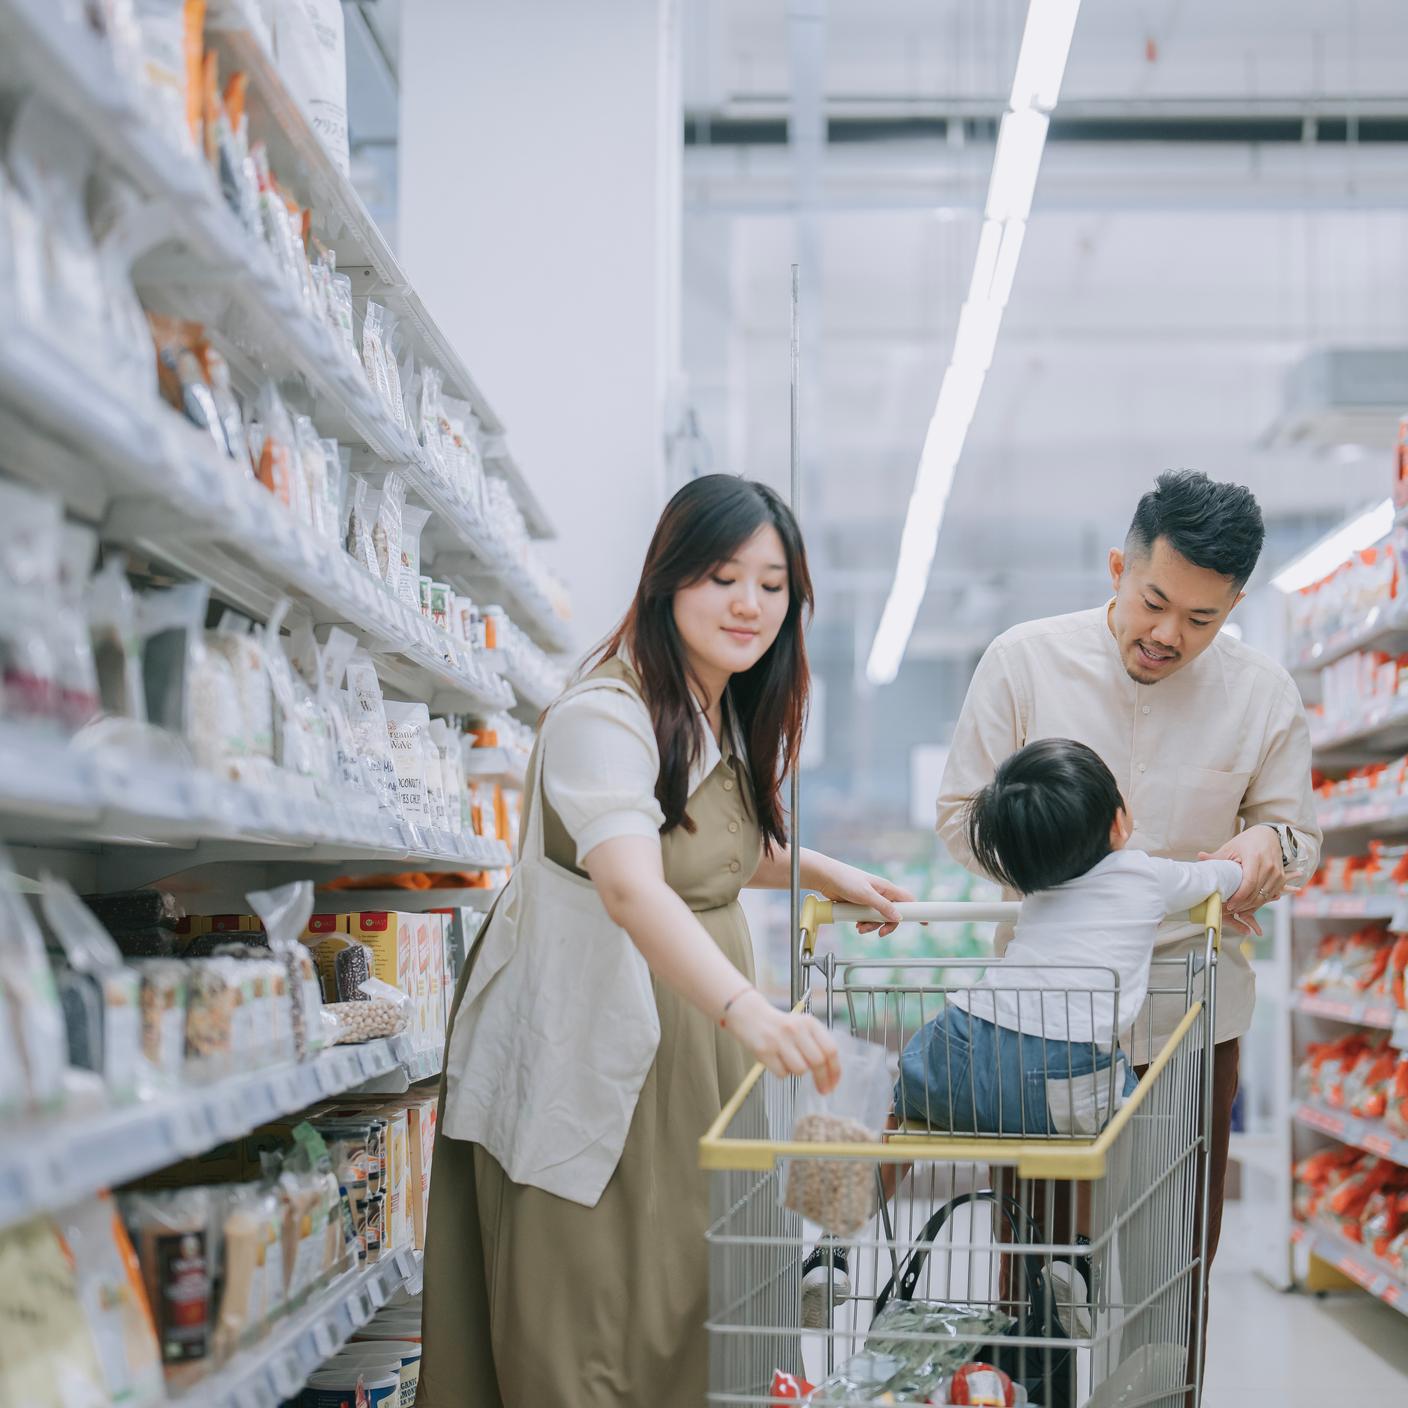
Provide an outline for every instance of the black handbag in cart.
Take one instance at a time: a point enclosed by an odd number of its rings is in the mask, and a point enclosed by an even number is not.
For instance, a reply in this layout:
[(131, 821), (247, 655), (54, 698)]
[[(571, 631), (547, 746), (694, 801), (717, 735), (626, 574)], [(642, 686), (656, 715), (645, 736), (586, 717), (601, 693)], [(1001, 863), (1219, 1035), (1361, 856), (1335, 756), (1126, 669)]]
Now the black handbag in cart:
[[(1060, 1317), (1040, 1255), (1019, 1253), (1025, 1229), (1029, 1245), (1040, 1241), (1039, 1229), (1029, 1213), (1014, 1199), (989, 1189), (956, 1196), (933, 1214), (915, 1239), (919, 1244), (878, 1294), (873, 1312), (878, 1316), (891, 1300), (912, 1302), (935, 1238), (959, 1207), (978, 1202), (990, 1203), (1006, 1218), (1013, 1240), (1010, 1246), (1024, 1273), (1025, 1298), (1011, 1310), (1017, 1322), (1006, 1334), (1025, 1339), (1065, 1340), (1071, 1337)], [(1073, 1408), (1076, 1401), (1076, 1364), (1071, 1347), (1057, 1344), (1050, 1348), (993, 1345), (989, 1361), (1025, 1389), (1033, 1408)]]

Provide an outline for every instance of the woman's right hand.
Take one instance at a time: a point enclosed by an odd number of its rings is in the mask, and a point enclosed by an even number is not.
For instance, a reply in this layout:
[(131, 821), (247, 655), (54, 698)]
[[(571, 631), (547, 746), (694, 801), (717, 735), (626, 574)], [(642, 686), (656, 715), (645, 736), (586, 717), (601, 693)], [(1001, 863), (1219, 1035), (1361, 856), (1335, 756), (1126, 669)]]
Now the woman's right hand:
[(731, 1004), (724, 1026), (767, 1070), (778, 1077), (812, 1075), (818, 1091), (824, 1095), (834, 1089), (840, 1078), (840, 1062), (837, 1044), (827, 1029), (810, 1014), (783, 1012), (777, 1009), (756, 989), (750, 989)]

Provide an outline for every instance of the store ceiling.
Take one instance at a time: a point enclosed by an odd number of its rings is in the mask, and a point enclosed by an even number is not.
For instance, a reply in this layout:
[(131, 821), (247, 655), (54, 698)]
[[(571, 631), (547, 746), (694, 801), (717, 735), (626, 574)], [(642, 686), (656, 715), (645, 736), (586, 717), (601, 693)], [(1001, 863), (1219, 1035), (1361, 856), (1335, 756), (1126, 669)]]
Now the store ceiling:
[[(1395, 345), (1408, 339), (1408, 214), (1400, 145), (1325, 139), (1329, 118), (1408, 117), (1400, 75), (1401, 4), (1375, 0), (1332, 7), (1306, 0), (1084, 0), (1060, 111), (1110, 121), (1211, 115), (1230, 128), (1216, 142), (1051, 140), (1009, 312), (955, 486), (913, 654), (963, 658), (1011, 620), (1083, 604), (1099, 589), (1106, 548), (1121, 537), (1134, 501), (1161, 468), (1187, 464), (1252, 486), (1273, 530), (1267, 557), (1285, 556), (1327, 522), (1388, 488), (1389, 453), (1346, 446), (1317, 454), (1266, 448), (1287, 370), (1316, 345)], [(798, 212), (795, 157), (785, 144), (702, 144), (740, 118), (787, 118), (795, 85), (785, 0), (686, 0), (684, 94), (697, 134), (685, 157), (685, 368), (712, 463), (783, 483), (788, 466), (788, 269), (800, 244), (818, 251), (805, 316), (812, 321), (805, 442), (808, 536), (825, 563), (824, 649), (864, 651), (885, 592), (915, 467), (971, 267), (992, 148), (973, 125), (945, 137), (833, 142), (823, 151), (813, 204)], [(802, 8), (825, 13), (824, 91), (828, 118), (973, 117), (1001, 109), (1026, 9), (1021, 0), (815, 0)], [(1314, 143), (1240, 141), (1235, 124), (1271, 113), (1328, 120)]]

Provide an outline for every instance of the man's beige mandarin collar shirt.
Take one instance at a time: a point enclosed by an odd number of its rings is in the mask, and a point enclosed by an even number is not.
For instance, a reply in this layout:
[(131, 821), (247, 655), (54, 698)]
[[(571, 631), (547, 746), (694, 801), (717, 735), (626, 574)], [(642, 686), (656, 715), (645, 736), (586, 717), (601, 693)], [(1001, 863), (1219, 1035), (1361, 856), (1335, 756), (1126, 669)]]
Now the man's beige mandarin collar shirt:
[[(938, 831), (951, 853), (964, 865), (976, 869), (964, 829), (964, 808), (1009, 754), (1037, 739), (1063, 736), (1085, 743), (1100, 755), (1116, 777), (1135, 829), (1130, 844), (1153, 855), (1188, 861), (1217, 849), (1244, 827), (1264, 822), (1287, 823), (1297, 832), (1306, 866), (1317, 865), (1321, 836), (1314, 815), (1308, 728), (1298, 689), (1282, 666), (1224, 633), (1177, 673), (1154, 685), (1140, 685), (1127, 674), (1110, 628), (1108, 607), (1025, 623), (996, 638), (977, 667), (955, 730), (938, 802)], [(1226, 944), (1218, 987), (1217, 1039), (1228, 1040), (1249, 1029), (1255, 981), (1236, 941)], [(1201, 940), (1190, 924), (1171, 917), (1160, 930), (1160, 958), (1192, 951)], [(1156, 1040), (1181, 1017), (1181, 1005), (1171, 998), (1159, 1002), (1154, 1019)], [(999, 952), (1009, 935), (998, 932)]]

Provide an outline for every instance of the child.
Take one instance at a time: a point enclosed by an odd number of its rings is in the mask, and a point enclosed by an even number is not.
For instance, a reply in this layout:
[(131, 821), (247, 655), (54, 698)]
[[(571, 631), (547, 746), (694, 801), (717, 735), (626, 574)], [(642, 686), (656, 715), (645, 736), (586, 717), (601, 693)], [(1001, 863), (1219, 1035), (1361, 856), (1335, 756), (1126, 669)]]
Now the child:
[(1048, 738), (1022, 748), (999, 767), (993, 781), (969, 803), (968, 825), (973, 854), (984, 870), (1024, 897), (1019, 923), (1004, 954), (971, 989), (949, 992), (944, 1010), (911, 1038), (901, 1058), (895, 1106), (897, 1117), (960, 1134), (1096, 1134), (1136, 1082), (1118, 1051), (1117, 1035), (1131, 1026), (1145, 999), (1156, 930), (1166, 915), (1188, 910), (1216, 891), (1228, 898), (1241, 885), (1241, 866), (1231, 861), (1176, 862), (1125, 849), (1132, 831), (1116, 781), (1097, 753), (1076, 741)]

